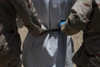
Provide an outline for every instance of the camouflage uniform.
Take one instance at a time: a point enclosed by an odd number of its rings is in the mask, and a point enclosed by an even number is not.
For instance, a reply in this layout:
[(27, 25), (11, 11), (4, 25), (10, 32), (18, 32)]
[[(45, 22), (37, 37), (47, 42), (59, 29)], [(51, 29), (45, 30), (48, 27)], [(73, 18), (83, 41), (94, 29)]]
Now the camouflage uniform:
[(67, 23), (62, 24), (61, 29), (64, 33), (68, 35), (69, 34), (74, 34), (80, 31), (81, 30), (83, 30), (83, 42), (82, 46), (75, 55), (73, 59), (73, 60), (76, 64), (81, 66), (82, 67), (100, 67), (100, 0), (77, 0), (77, 1), (72, 8), (72, 12), (66, 22)]
[[(41, 27), (41, 26), (36, 19), (34, 15), (33, 17), (34, 12), (33, 14), (31, 10), (30, 12), (29, 9), (31, 5), (29, 5), (29, 3), (28, 4), (29, 6), (27, 8), (27, 4), (26, 6), (27, 2), (24, 0), (0, 0), (0, 67), (20, 67), (20, 57), (21, 51), (20, 47), (21, 43), (20, 36), (19, 36), (16, 24), (16, 12), (18, 12), (18, 13), (24, 22), (24, 24), (29, 30), (33, 35), (39, 35), (41, 32), (42, 31), (40, 27)], [(33, 22), (34, 20), (34, 24)]]

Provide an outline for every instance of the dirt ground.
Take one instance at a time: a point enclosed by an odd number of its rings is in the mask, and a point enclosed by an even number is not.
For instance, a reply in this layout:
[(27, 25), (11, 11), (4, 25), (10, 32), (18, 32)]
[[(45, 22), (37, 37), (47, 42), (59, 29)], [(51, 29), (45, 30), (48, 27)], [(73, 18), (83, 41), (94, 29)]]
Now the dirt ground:
[[(74, 43), (75, 53), (77, 51), (80, 46), (82, 42), (82, 31), (78, 33), (72, 36), (72, 38)], [(18, 30), (21, 37), (21, 41), (23, 45), (23, 42), (26, 36), (28, 31), (26, 27), (25, 27), (20, 24), (19, 27), (19, 29)], [(22, 67), (23, 67), (23, 66), (22, 65)]]

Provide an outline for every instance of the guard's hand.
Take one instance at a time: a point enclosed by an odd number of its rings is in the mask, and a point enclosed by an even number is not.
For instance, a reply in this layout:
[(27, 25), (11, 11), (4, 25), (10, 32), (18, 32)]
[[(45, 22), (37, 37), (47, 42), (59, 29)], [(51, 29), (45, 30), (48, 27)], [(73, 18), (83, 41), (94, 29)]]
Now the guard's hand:
[(36, 27), (38, 26), (34, 27), (36, 26), (30, 26), (32, 25), (28, 26), (29, 25), (26, 26), (30, 33), (34, 36), (39, 36), (42, 31), (41, 27)]
[(38, 28), (27, 26), (27, 27), (30, 33), (34, 36), (40, 36), (46, 33), (47, 32), (47, 28), (43, 25), (41, 23), (41, 27), (36, 27)]

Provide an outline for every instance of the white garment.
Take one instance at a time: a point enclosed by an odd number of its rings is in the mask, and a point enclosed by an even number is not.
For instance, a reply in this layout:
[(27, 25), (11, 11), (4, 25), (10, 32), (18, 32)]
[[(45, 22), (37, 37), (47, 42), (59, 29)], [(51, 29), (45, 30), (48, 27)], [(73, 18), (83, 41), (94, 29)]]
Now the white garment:
[[(68, 36), (64, 35), (61, 31), (53, 31), (49, 32), (41, 36), (32, 36), (29, 32), (24, 42), (23, 49), (23, 63), (25, 67), (73, 67), (73, 64), (71, 60), (73, 55), (73, 44), (70, 36)], [(42, 24), (48, 29), (46, 30), (56, 29), (58, 28), (59, 20), (63, 18), (64, 19), (66, 19), (67, 18), (72, 4), (74, 3), (74, 0), (37, 0), (33, 0), (34, 5), (36, 9), (38, 17), (40, 20), (41, 24)], [(71, 2), (73, 1), (73, 3)]]

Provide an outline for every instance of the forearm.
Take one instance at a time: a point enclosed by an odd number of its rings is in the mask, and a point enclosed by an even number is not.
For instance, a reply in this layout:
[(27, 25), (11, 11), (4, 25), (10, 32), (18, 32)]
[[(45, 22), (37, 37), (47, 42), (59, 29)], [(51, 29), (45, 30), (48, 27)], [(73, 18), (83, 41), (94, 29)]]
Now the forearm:
[(29, 31), (36, 33), (38, 33), (38, 34), (42, 32), (41, 28), (41, 24), (39, 23), (37, 19), (35, 19), (34, 15), (32, 15), (31, 11), (29, 9), (26, 4), (26, 0), (11, 0), (12, 3), (19, 15), (23, 21), (25, 26), (29, 29)]
[(25, 0), (11, 0), (12, 3), (19, 15), (21, 17), (25, 24), (31, 23), (30, 22), (31, 20), (30, 13), (26, 4)]

